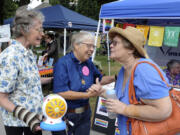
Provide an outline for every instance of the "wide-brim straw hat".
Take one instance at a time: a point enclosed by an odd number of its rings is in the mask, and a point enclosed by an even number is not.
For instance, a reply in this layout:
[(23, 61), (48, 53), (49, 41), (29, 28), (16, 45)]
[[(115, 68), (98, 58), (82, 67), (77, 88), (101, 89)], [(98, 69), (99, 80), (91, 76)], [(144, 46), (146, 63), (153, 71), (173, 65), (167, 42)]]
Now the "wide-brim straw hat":
[(111, 41), (116, 35), (119, 35), (123, 37), (128, 40), (128, 41), (132, 43), (132, 44), (140, 54), (146, 58), (150, 58), (149, 57), (145, 49), (144, 48), (145, 39), (144, 36), (143, 32), (142, 32), (139, 30), (133, 27), (129, 26), (127, 27), (126, 28), (126, 29), (119, 28), (115, 27), (111, 28), (108, 34)]

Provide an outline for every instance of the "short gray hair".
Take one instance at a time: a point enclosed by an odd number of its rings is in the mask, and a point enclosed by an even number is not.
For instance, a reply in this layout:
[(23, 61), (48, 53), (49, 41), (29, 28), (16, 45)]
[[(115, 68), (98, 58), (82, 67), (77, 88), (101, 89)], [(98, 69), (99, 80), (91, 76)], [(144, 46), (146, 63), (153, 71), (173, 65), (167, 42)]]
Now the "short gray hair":
[(38, 11), (32, 10), (27, 10), (25, 6), (21, 7), (16, 11), (15, 19), (14, 17), (12, 32), (13, 30), (13, 35), (15, 38), (23, 36), (22, 35), (22, 31), (26, 32), (25, 33), (29, 32), (30, 27), (33, 26), (34, 20), (36, 20), (36, 19), (42, 22), (43, 24), (44, 18), (44, 17), (42, 13)]
[(86, 31), (82, 31), (75, 33), (72, 35), (71, 41), (71, 45), (72, 49), (74, 44), (79, 44), (85, 40), (95, 40), (95, 36), (94, 33)]

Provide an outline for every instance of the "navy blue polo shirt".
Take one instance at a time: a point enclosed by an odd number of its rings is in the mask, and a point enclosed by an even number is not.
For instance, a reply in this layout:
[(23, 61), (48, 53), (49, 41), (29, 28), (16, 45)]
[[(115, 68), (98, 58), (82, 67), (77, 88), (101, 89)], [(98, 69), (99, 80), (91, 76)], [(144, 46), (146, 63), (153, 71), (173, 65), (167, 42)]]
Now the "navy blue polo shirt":
[[(54, 79), (53, 92), (55, 93), (64, 92), (70, 90), (80, 92), (86, 92), (86, 91), (91, 85), (95, 83), (95, 79), (98, 77), (99, 77), (101, 81), (102, 77), (102, 76), (98, 69), (95, 66), (91, 60), (91, 59), (81, 63), (74, 55), (73, 52), (72, 52), (60, 58), (54, 67)], [(80, 99), (78, 100), (66, 100), (68, 105), (68, 108), (75, 108), (83, 106), (88, 104), (89, 100), (90, 99)], [(84, 69), (86, 69), (86, 73), (85, 71)]]

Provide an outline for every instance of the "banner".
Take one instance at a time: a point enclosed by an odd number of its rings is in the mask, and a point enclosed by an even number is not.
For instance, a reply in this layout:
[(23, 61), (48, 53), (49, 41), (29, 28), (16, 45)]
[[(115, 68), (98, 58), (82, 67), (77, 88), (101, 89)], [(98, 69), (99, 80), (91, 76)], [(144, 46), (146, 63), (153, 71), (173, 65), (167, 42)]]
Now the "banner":
[(123, 25), (123, 29), (124, 29), (128, 26), (135, 27), (135, 25), (134, 24), (126, 23), (124, 24)]
[(0, 42), (9, 42), (10, 40), (11, 35), (10, 32), (10, 24), (6, 24), (8, 25), (4, 25), (0, 26)]
[(164, 33), (164, 27), (155, 26), (151, 26), (150, 29), (150, 34), (148, 44), (150, 46), (161, 47), (162, 45)]
[(115, 26), (115, 27), (122, 28), (123, 28), (123, 24), (119, 23), (118, 22)]
[(114, 19), (103, 19), (103, 33), (108, 33), (109, 30), (113, 27), (114, 27)]
[(145, 47), (150, 58), (154, 61), (159, 65), (162, 66), (166, 66), (167, 62), (172, 59), (180, 60), (180, 41), (178, 42), (178, 46), (177, 48), (173, 47), (168, 47), (164, 45), (161, 46), (163, 47), (153, 47), (146, 44)]
[(173, 47), (178, 47), (178, 43), (179, 37), (180, 27), (165, 27), (164, 41), (164, 45), (166, 46)]
[(136, 25), (136, 28), (143, 32), (144, 34), (145, 39), (145, 43), (146, 43), (147, 37), (149, 30), (149, 26), (141, 25)]

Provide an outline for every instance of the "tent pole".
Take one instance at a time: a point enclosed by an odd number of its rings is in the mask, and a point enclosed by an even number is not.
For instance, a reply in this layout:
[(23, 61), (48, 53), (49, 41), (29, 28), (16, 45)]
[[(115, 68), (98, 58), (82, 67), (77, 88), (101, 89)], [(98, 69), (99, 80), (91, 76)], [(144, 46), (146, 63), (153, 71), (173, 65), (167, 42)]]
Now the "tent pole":
[[(95, 44), (94, 42), (95, 46), (97, 46), (97, 41), (99, 33), (101, 21), (101, 19), (99, 19), (98, 24), (96, 35), (95, 40)], [(96, 48), (95, 49), (92, 56), (92, 61), (94, 61), (95, 56), (96, 52)]]
[(66, 28), (64, 28), (64, 56), (66, 53)]
[(106, 40), (107, 38), (106, 42), (107, 46), (108, 60), (108, 69), (109, 77), (111, 75), (110, 64), (110, 52), (109, 41), (108, 34), (107, 32), (106, 37), (107, 35)]

